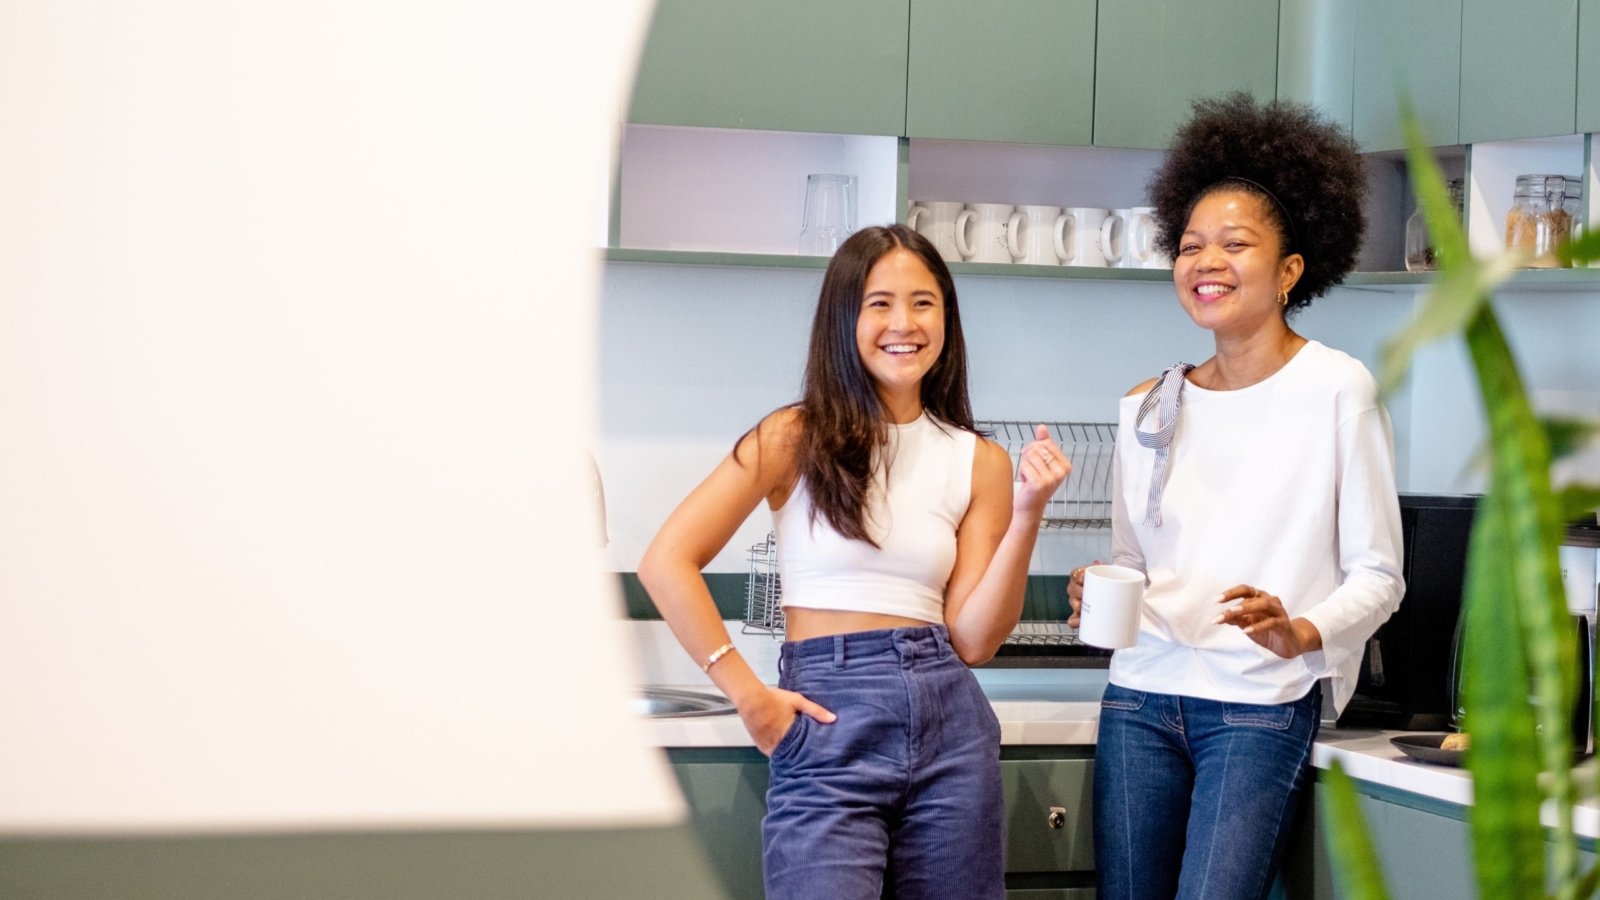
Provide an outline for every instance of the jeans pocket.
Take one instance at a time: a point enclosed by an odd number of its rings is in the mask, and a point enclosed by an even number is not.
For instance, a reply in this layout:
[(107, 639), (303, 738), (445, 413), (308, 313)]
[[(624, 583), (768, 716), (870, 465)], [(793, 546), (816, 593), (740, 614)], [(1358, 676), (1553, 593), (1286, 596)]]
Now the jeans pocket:
[(1223, 707), (1223, 722), (1228, 725), (1261, 727), (1279, 731), (1287, 731), (1294, 722), (1294, 703), (1268, 705), (1229, 703), (1224, 702)]
[(1102, 708), (1123, 711), (1136, 711), (1142, 708), (1146, 700), (1147, 694), (1142, 691), (1137, 691), (1108, 684), (1101, 701)]
[(787, 757), (800, 745), (802, 734), (810, 717), (804, 713), (798, 713), (795, 719), (775, 746), (769, 756), (769, 760), (776, 762), (782, 757)]

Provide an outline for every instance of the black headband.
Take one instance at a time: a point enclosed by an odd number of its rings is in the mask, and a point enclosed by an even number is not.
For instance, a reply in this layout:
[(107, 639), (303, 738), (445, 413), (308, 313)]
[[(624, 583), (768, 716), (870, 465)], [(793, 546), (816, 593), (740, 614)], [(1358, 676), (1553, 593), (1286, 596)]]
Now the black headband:
[(1263, 185), (1251, 179), (1242, 176), (1230, 175), (1214, 183), (1213, 187), (1229, 182), (1238, 182), (1247, 184), (1266, 196), (1276, 208), (1285, 225), (1288, 232), (1288, 245), (1285, 249), (1285, 254), (1297, 251), (1298, 239), (1293, 218), (1286, 207), (1273, 192)]

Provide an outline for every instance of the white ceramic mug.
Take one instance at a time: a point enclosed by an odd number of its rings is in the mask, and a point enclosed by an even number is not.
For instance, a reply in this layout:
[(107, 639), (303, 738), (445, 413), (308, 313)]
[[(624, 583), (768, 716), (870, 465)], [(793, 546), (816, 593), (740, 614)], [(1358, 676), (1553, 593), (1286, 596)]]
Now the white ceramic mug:
[(1038, 265), (1059, 265), (1061, 260), (1056, 252), (1066, 221), (1061, 208), (1056, 206), (1025, 205), (1016, 207), (1019, 218), (1018, 226), (1008, 232), (1009, 249), (1013, 258), (1020, 263)]
[(964, 203), (957, 201), (914, 201), (908, 215), (907, 226), (928, 238), (947, 262), (958, 262), (963, 259), (955, 243), (955, 228), (957, 218), (964, 208)]
[(1130, 261), (1127, 265), (1151, 269), (1171, 269), (1171, 258), (1158, 250), (1155, 244), (1157, 229), (1153, 207), (1136, 207), (1129, 210), (1130, 216), (1127, 228), (1127, 257)]
[(1101, 247), (1108, 264), (1121, 268), (1170, 268), (1170, 262), (1155, 249), (1155, 224), (1152, 207), (1136, 207), (1113, 210), (1101, 227)]
[(1101, 228), (1110, 212), (1105, 208), (1069, 207), (1064, 210), (1065, 223), (1055, 247), (1058, 256), (1066, 265), (1103, 267), (1107, 264), (1101, 245)]
[(1008, 234), (1017, 227), (1021, 217), (1012, 205), (991, 203), (969, 203), (966, 209), (958, 215), (955, 230), (956, 247), (965, 261), (991, 263), (1012, 263), (1013, 259), (1009, 245)]
[(1127, 567), (1104, 564), (1085, 568), (1079, 631), (1079, 638), (1090, 645), (1111, 649), (1119, 649), (1133, 646), (1136, 642), (1141, 620), (1145, 583), (1145, 574)]

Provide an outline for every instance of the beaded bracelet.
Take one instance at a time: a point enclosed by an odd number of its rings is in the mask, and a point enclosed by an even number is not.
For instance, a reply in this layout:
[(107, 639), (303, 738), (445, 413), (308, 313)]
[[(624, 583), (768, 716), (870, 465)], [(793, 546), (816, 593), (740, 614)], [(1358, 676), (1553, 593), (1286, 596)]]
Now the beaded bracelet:
[(730, 642), (723, 645), (710, 654), (707, 660), (702, 666), (702, 670), (708, 673), (710, 668), (731, 651), (737, 648)]

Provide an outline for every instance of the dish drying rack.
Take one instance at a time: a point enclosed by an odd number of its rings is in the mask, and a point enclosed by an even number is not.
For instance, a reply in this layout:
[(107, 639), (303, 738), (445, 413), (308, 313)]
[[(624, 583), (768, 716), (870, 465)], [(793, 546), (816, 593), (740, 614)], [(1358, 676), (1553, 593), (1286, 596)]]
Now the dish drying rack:
[[(775, 535), (769, 533), (765, 540), (750, 546), (747, 553), (750, 566), (746, 587), (746, 603), (742, 634), (766, 634), (776, 639), (782, 637), (785, 627), (784, 612), (781, 603), (781, 580), (778, 572)], [(1022, 620), (1003, 643), (1007, 646), (1033, 648), (1089, 647), (1079, 639), (1077, 629), (1068, 627), (1064, 621)]]
[[(1044, 422), (1045, 426), (1071, 462), (1073, 471), (1048, 501), (1041, 524), (1042, 528), (1101, 529), (1110, 527), (1115, 437), (1117, 428), (1116, 423), (1076, 422)], [(975, 422), (978, 431), (989, 433), (1009, 453), (1015, 472), (1022, 451), (1035, 437), (1036, 421), (991, 420)]]
[(751, 546), (748, 551), (749, 571), (746, 587), (746, 604), (742, 634), (767, 634), (777, 638), (783, 634), (785, 626), (784, 612), (781, 603), (781, 581), (778, 573), (775, 534), (769, 533), (765, 540)]

